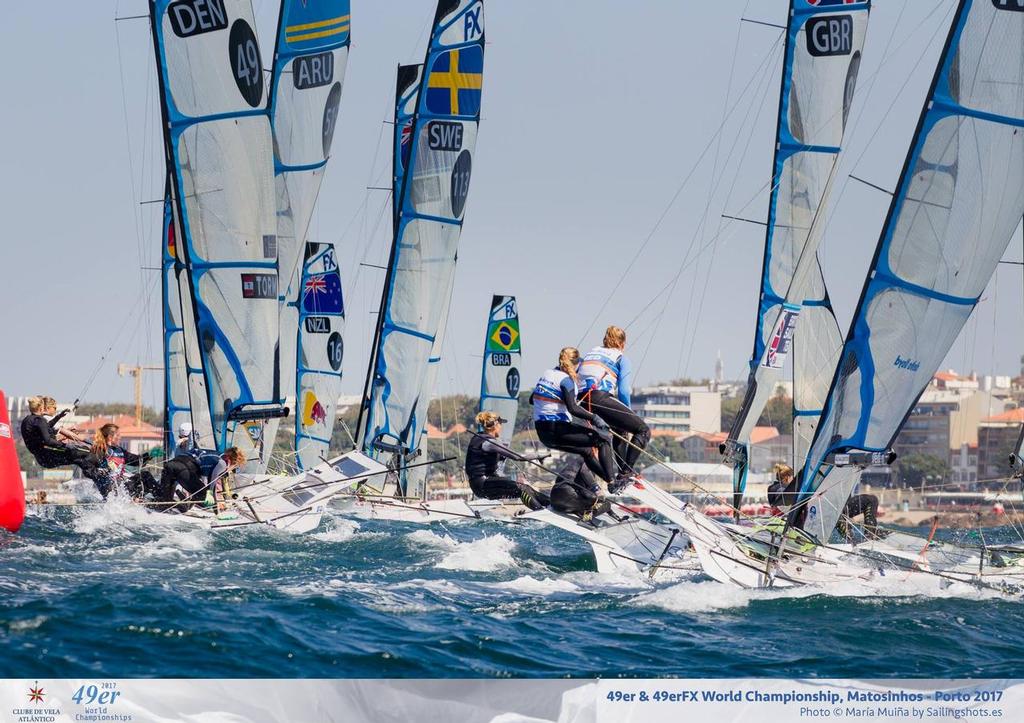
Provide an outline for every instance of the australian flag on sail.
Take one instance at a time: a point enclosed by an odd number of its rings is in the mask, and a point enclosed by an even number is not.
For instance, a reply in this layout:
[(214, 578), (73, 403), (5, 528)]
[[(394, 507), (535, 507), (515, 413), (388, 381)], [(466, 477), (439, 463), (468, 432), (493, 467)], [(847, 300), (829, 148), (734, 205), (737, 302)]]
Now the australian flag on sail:
[(304, 312), (318, 314), (343, 314), (343, 301), (340, 277), (336, 271), (322, 274), (310, 275), (305, 281), (302, 305)]
[(427, 110), (431, 113), (440, 115), (473, 116), (478, 114), (481, 100), (483, 57), (482, 48), (478, 45), (472, 45), (459, 49), (451, 50), (438, 56), (431, 66), (428, 81), (426, 100)]

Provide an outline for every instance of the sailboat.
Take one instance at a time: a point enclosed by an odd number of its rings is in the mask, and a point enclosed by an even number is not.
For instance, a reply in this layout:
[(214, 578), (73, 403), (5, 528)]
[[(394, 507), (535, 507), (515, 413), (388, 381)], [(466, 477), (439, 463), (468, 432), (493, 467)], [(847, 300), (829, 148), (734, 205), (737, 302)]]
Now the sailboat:
[(357, 450), (387, 465), (391, 473), (385, 486), (362, 485), (354, 509), (358, 515), (385, 519), (429, 522), (440, 519), (476, 518), (476, 514), (462, 499), (426, 500), (425, 474), (410, 465), (422, 454), (427, 410), (433, 392), (453, 286), (458, 244), (468, 194), (480, 114), (483, 74), (484, 16), (482, 0), (439, 0), (424, 63), (419, 66), (398, 66), (393, 145), (393, 238), (357, 429)]
[[(189, 1), (151, 0), (150, 11), (160, 90), (167, 178), (164, 224), (163, 297), (166, 392), (166, 428), (169, 444), (180, 421), (190, 421), (199, 447), (218, 453), (236, 445), (254, 462), (235, 489), (236, 497), (226, 514), (193, 507), (180, 516), (217, 529), (262, 523), (297, 532), (316, 528), (328, 500), (340, 490), (383, 471), (384, 467), (356, 452), (319, 464), (304, 474), (269, 476), (261, 473), (271, 450), (266, 443), (267, 423), (290, 413), (283, 403), (278, 366), (280, 351), (278, 230), (271, 114), (250, 0)], [(334, 117), (329, 95), (322, 113)], [(297, 17), (283, 11), (282, 19)]]
[[(786, 524), (813, 543), (792, 555), (788, 542), (753, 555), (751, 548), (719, 528), (691, 535), (706, 572), (717, 579), (747, 587), (836, 581), (852, 573), (833, 557), (840, 549), (827, 543), (846, 502), (866, 466), (893, 460), (892, 444), (901, 427), (973, 311), (1024, 212), (1024, 8), (1012, 2), (960, 0), (912, 140), (803, 468), (799, 498)], [(1002, 567), (1005, 563), (985, 549), (966, 562), (954, 558), (948, 566), (932, 558), (927, 544), (910, 568), (917, 575), (931, 574), (946, 583), (953, 581), (1020, 590), (1023, 572)]]

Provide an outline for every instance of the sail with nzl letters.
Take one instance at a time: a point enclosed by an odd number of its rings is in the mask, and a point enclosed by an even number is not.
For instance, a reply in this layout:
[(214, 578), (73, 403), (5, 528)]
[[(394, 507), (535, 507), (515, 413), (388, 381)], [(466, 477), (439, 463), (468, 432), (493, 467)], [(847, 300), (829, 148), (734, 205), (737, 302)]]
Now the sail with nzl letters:
[[(734, 507), (740, 507), (747, 471), (748, 449), (752, 431), (779, 382), (795, 339), (805, 300), (815, 328), (821, 327), (831, 314), (817, 257), (827, 205), (856, 84), (868, 22), (871, 2), (818, 2), (791, 0), (786, 31), (775, 151), (771, 177), (768, 218), (753, 349), (745, 399), (721, 451), (734, 466)], [(811, 334), (800, 337), (805, 343), (817, 344)]]
[(893, 441), (979, 301), (1024, 212), (1024, 4), (1016, 0), (960, 0), (898, 182), (805, 465), (798, 504), (790, 519), (823, 541), (829, 537), (865, 465), (890, 459)]
[[(410, 97), (408, 79), (416, 77), (417, 70), (400, 72), (396, 102), (395, 163), (403, 168), (395, 197), (394, 236), (370, 363), (364, 404), (360, 415), (357, 444), (367, 455), (394, 462), (401, 469), (418, 452), (426, 419), (426, 404), (431, 396), (430, 359), (437, 358), (453, 286), (458, 244), (469, 188), (480, 110), (483, 75), (484, 12), (482, 0), (439, 0), (418, 90)], [(410, 489), (404, 469), (400, 475), (401, 493), (421, 497), (423, 489)], [(410, 121), (402, 120), (403, 97), (415, 101)], [(408, 124), (408, 152), (402, 148), (402, 134)]]
[(220, 450), (237, 445), (261, 468), (270, 450), (264, 448), (262, 437), (265, 420), (285, 415), (277, 376), (278, 324), (278, 283), (272, 140), (262, 61), (250, 0), (151, 0), (150, 7), (161, 99), (166, 159), (170, 180), (171, 221), (180, 316), (181, 339), (193, 425), (200, 445)]
[(350, 43), (350, 0), (322, 0), (313, 4), (303, 0), (284, 0), (281, 5), (271, 89), (270, 110), (273, 130), (277, 212), (277, 254), (280, 283), (280, 378), (284, 393), (295, 395), (295, 432), (290, 444), (298, 470), (318, 465), (330, 446), (342, 376), (344, 309), (340, 271), (334, 243), (309, 241), (311, 220), (334, 139)]

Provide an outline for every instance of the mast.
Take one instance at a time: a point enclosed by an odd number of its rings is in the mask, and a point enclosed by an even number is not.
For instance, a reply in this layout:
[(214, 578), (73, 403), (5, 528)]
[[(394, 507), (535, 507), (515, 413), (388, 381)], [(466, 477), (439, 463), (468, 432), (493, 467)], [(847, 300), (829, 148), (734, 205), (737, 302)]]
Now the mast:
[(816, 252), (823, 232), (825, 215), (859, 67), (870, 11), (870, 1), (812, 4), (791, 0), (786, 36), (763, 263), (753, 349), (745, 398), (727, 439), (719, 450), (734, 467), (734, 508), (740, 508), (748, 469), (748, 449), (752, 431), (775, 387), (781, 381), (802, 306), (812, 287), (823, 286)]
[(798, 506), (790, 520), (822, 540), (827, 540), (864, 467), (893, 461), (893, 441), (980, 299), (1024, 212), (1024, 7), (1012, 0), (960, 0), (899, 178), (804, 468)]

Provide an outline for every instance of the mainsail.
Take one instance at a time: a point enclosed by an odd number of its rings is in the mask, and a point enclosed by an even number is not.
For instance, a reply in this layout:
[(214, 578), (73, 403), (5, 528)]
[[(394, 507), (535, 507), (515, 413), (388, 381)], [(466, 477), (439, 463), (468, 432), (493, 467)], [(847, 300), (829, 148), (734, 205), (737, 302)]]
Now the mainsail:
[(759, 302), (746, 396), (722, 451), (734, 464), (734, 504), (739, 508), (747, 470), (747, 447), (754, 427), (782, 375), (804, 300), (822, 300), (813, 316), (831, 308), (825, 305), (824, 284), (816, 256), (824, 226), (824, 216), (858, 74), (871, 2), (809, 2), (805, 0), (791, 0), (785, 47)]
[(191, 413), (200, 444), (222, 450), (232, 444), (243, 448), (251, 459), (261, 455), (263, 421), (285, 414), (277, 382), (278, 282), (271, 131), (261, 59), (250, 0), (151, 0), (150, 7), (161, 97), (166, 159), (169, 174), (176, 263), (181, 326)]
[[(165, 412), (164, 419), (164, 443), (168, 451), (175, 448), (177, 441), (177, 433), (183, 423), (192, 423), (193, 412), (189, 396), (188, 369), (185, 352), (185, 342), (182, 318), (182, 303), (179, 287), (179, 277), (185, 267), (178, 261), (177, 244), (178, 229), (170, 190), (172, 181), (169, 176), (166, 184), (163, 211), (161, 255), (162, 263), (162, 323), (163, 335)], [(193, 372), (201, 375), (202, 369), (197, 369)]]
[[(472, 158), (478, 128), (483, 72), (483, 0), (439, 0), (420, 84), (414, 94), (414, 110), (408, 126), (408, 155), (403, 151), (401, 134), (407, 123), (400, 118), (410, 72), (400, 69), (396, 109), (396, 171), (401, 162), (401, 182), (395, 197), (394, 238), (372, 352), (357, 445), (370, 456), (403, 462), (417, 454), (431, 391), (428, 387), (429, 360), (437, 357), (452, 290), (457, 249), (472, 168)], [(403, 493), (414, 494), (418, 491), (406, 488), (403, 474)]]
[(515, 297), (494, 295), (492, 299), (484, 347), (480, 400), (480, 411), (492, 411), (510, 421), (503, 426), (500, 440), (506, 447), (511, 443), (518, 409), (518, 400), (521, 377), (520, 370), (522, 353), (518, 311)]
[(973, 311), (1024, 212), (1024, 3), (1019, 0), (961, 0), (923, 109), (841, 355), (803, 473), (800, 502), (793, 519), (820, 539), (827, 539), (860, 475), (861, 464), (888, 452), (898, 432)]
[[(318, 464), (330, 445), (342, 375), (344, 308), (340, 273), (333, 244), (307, 241), (310, 222), (330, 152), (336, 125), (350, 42), (350, 0), (331, 0), (308, 4), (307, 0), (284, 0), (281, 5), (272, 80), (270, 110), (273, 130), (277, 205), (277, 254), (280, 283), (280, 376), (283, 393), (295, 395), (295, 433), (292, 442), (297, 467), (305, 470)], [(265, 434), (265, 444), (271, 445), (276, 424), (271, 424)]]

